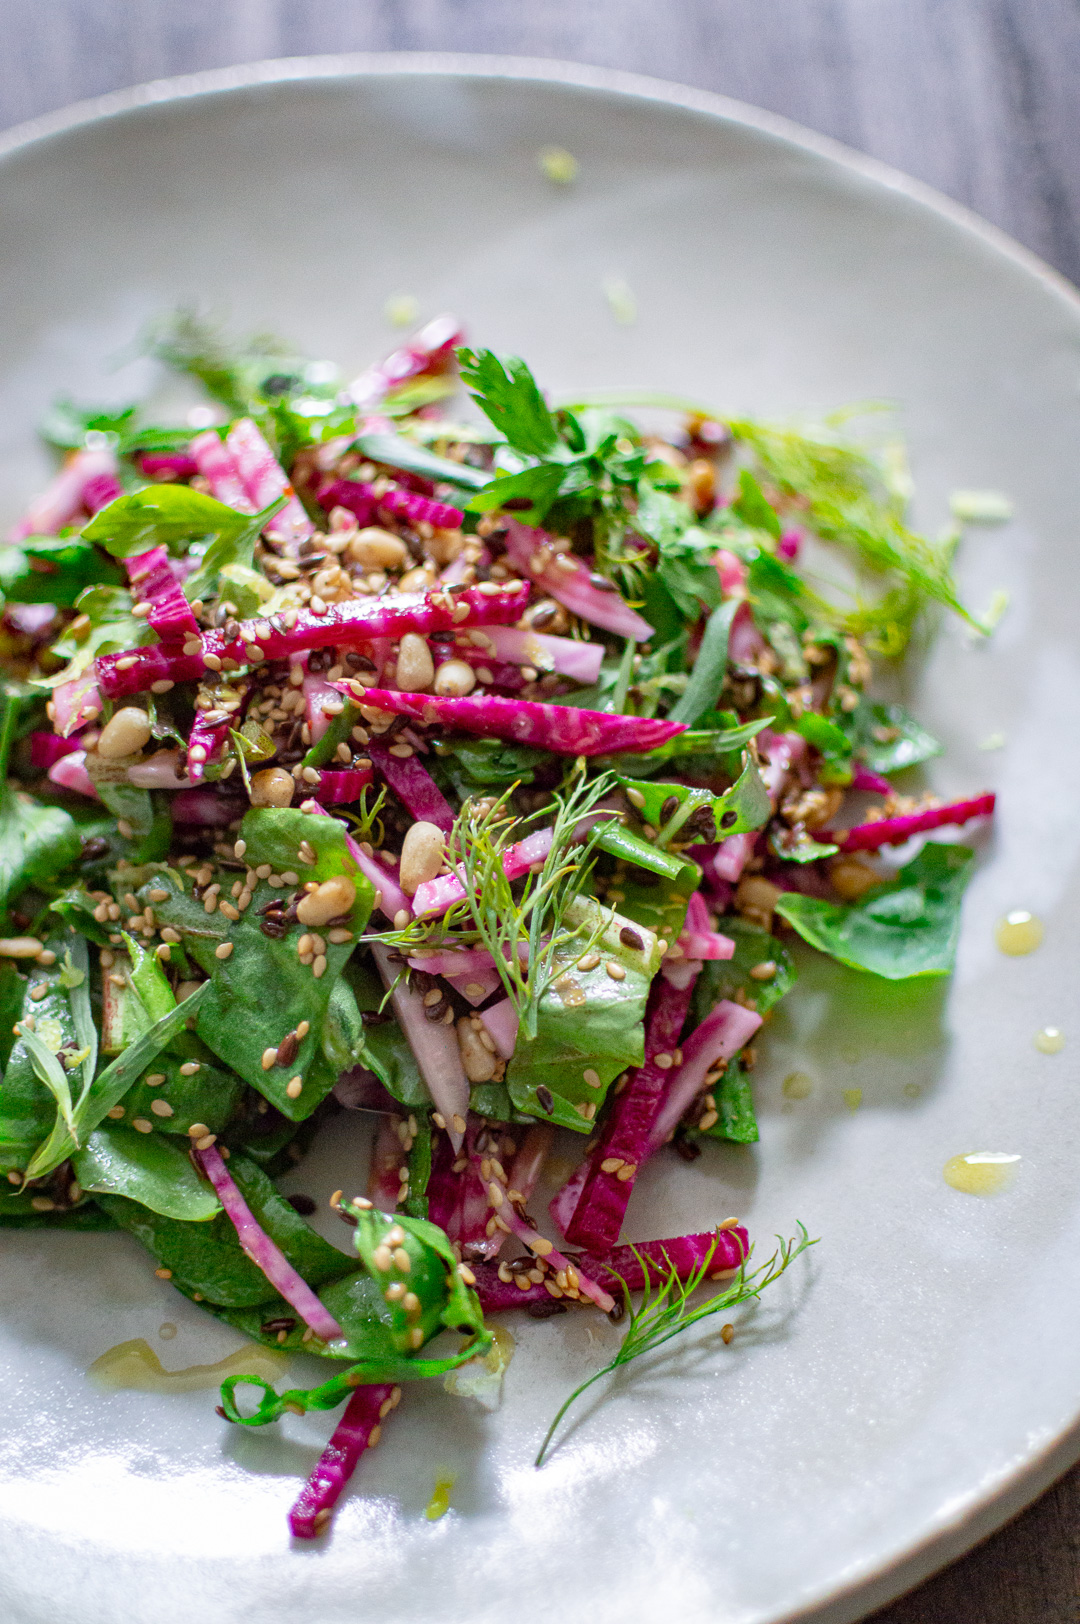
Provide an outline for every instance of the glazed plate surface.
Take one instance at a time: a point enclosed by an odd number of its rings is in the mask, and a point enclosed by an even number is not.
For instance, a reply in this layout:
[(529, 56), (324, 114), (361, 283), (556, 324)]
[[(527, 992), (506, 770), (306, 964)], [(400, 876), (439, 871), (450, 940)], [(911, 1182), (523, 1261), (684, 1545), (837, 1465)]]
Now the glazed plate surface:
[[(129, 92), (0, 142), (0, 518), (6, 526), (47, 472), (33, 426), (56, 393), (116, 401), (155, 382), (147, 362), (115, 361), (151, 316), (181, 302), (211, 306), (241, 328), (271, 328), (355, 371), (392, 345), (385, 300), (410, 293), (425, 316), (453, 309), (478, 343), (526, 356), (553, 393), (639, 383), (696, 396), (728, 411), (780, 414), (875, 399), (900, 403), (925, 528), (940, 529), (954, 487), (1003, 489), (1016, 503), (1011, 523), (968, 533), (957, 563), (967, 601), (982, 610), (1000, 587), (1011, 605), (989, 644), (950, 624), (909, 684), (909, 700), (948, 747), (933, 780), (946, 793), (997, 789), (1000, 812), (968, 898), (953, 984), (879, 985), (804, 954), (802, 980), (758, 1046), (759, 1147), (713, 1147), (692, 1167), (662, 1155), (637, 1184), (627, 1224), (630, 1238), (680, 1233), (739, 1213), (763, 1250), (801, 1219), (822, 1242), (759, 1311), (740, 1314), (734, 1342), (688, 1341), (583, 1412), (543, 1471), (531, 1467), (539, 1437), (566, 1390), (611, 1355), (619, 1332), (586, 1315), (520, 1321), (502, 1409), (489, 1417), (437, 1391), (412, 1391), (357, 1476), (328, 1541), (290, 1548), (284, 1514), (331, 1426), (325, 1415), (250, 1434), (218, 1423), (212, 1394), (105, 1393), (87, 1384), (85, 1368), (114, 1343), (145, 1336), (170, 1368), (224, 1358), (238, 1338), (177, 1296), (126, 1236), (5, 1235), (0, 1253), (0, 1353), (5, 1395), (0, 1490), (0, 1611), (8, 1624), (110, 1624), (152, 1618), (159, 1624), (475, 1624), (589, 1618), (595, 1624), (774, 1624), (797, 1618), (847, 1624), (987, 1534), (1080, 1453), (1080, 1204), (1075, 1053), (1038, 1054), (1032, 1037), (1045, 1024), (1071, 1031), (1079, 970), (1080, 552), (1080, 301), (1014, 245), (912, 183), (779, 122), (709, 96), (589, 70), (478, 59), (379, 57), (264, 65)], [(946, 1187), (941, 1168), (952, 1155), (982, 1150), (1021, 1156), (1011, 1191), (984, 1201)], [(348, 1129), (292, 1181), (319, 1197), (363, 1178), (364, 1137)], [(1013, 907), (1044, 918), (1045, 945), (1028, 959), (997, 953), (993, 923)], [(537, 149), (554, 142), (579, 159), (577, 184), (556, 188), (537, 168)], [(425, 1520), (437, 1474), (455, 1477), (448, 1516)], [(616, 281), (632, 294), (637, 319), (620, 323), (604, 290)], [(808, 1099), (785, 1100), (782, 1080), (796, 1068), (814, 1079)]]

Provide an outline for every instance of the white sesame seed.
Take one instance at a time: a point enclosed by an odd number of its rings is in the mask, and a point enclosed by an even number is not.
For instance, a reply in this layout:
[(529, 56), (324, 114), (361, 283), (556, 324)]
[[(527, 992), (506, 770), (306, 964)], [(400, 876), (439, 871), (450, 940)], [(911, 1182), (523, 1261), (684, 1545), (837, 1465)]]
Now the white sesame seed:
[(171, 1117), (174, 1113), (173, 1107), (165, 1100), (161, 1098), (156, 1098), (151, 1102), (150, 1107), (151, 1112), (160, 1117)]
[(201, 1067), (199, 1062), (190, 1061), (183, 1063), (179, 1069), (182, 1076), (192, 1076), (198, 1073)]
[(298, 1098), (302, 1091), (303, 1082), (302, 1077), (298, 1075), (292, 1078), (286, 1086), (285, 1092), (288, 1097), (292, 1099)]
[(215, 957), (220, 960), (224, 960), (230, 957), (234, 950), (234, 944), (231, 942), (222, 942), (215, 950)]
[(153, 1132), (153, 1124), (148, 1120), (144, 1118), (136, 1118), (132, 1120), (132, 1127), (137, 1131), (144, 1134), (148, 1134)]

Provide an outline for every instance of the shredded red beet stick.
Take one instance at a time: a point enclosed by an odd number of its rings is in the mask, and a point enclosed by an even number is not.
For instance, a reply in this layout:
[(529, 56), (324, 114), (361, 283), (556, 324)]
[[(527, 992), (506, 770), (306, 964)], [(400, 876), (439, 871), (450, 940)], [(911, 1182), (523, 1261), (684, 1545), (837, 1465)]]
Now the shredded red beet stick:
[(472, 1158), (484, 1182), (490, 1204), (494, 1210), (494, 1221), (499, 1228), (517, 1235), (536, 1256), (543, 1259), (553, 1273), (565, 1272), (573, 1289), (591, 1300), (605, 1312), (610, 1312), (615, 1303), (611, 1295), (578, 1266), (578, 1262), (568, 1258), (528, 1223), (515, 1208), (505, 1180), (497, 1178), (490, 1158), (474, 1153)]
[[(486, 737), (495, 737), (571, 755), (593, 755), (649, 751), (685, 730), (684, 724), (657, 718), (641, 718), (487, 694), (456, 698), (372, 688), (359, 695), (361, 703), (394, 714), (409, 716), (429, 725), (439, 725)], [(351, 684), (342, 683), (342, 692), (352, 692)]]
[(234, 1226), (243, 1251), (262, 1271), (275, 1288), (317, 1334), (326, 1341), (338, 1340), (344, 1334), (336, 1321), (272, 1239), (259, 1224), (229, 1172), (220, 1152), (214, 1144), (193, 1153), (213, 1186), (227, 1215)]
[(295, 1538), (314, 1539), (324, 1532), (331, 1519), (333, 1509), (347, 1485), (363, 1453), (378, 1444), (383, 1420), (400, 1399), (401, 1389), (387, 1384), (360, 1386), (352, 1393), (341, 1419), (288, 1515), (290, 1530)]
[(186, 640), (179, 654), (160, 645), (133, 649), (98, 657), (94, 664), (102, 693), (110, 699), (145, 691), (158, 681), (201, 681), (206, 669), (231, 671), (267, 659), (282, 659), (313, 648), (359, 646), (378, 638), (398, 638), (410, 631), (426, 634), (512, 620), (519, 615), (526, 583), (515, 581), (502, 586), (485, 583), (456, 595), (436, 589), (426, 593), (401, 594), (389, 599), (359, 599), (328, 605), (323, 613), (288, 611), (240, 623), (239, 636), (229, 641), (220, 630)]
[(365, 748), (373, 764), (398, 799), (415, 820), (434, 824), (449, 836), (454, 823), (454, 811), (416, 753), (409, 757), (394, 756), (389, 748), (373, 738)]
[(614, 1097), (609, 1115), (588, 1161), (588, 1172), (574, 1211), (564, 1231), (568, 1240), (604, 1254), (616, 1243), (640, 1166), (647, 1160), (652, 1129), (670, 1080), (675, 1054), (690, 1005), (696, 976), (680, 989), (658, 976), (651, 993), (645, 1033), (645, 1064), (631, 1074), (627, 1089)]
[(996, 797), (992, 791), (972, 798), (954, 802), (909, 814), (883, 818), (856, 826), (850, 829), (826, 833), (817, 838), (834, 842), (844, 851), (875, 850), (885, 845), (898, 845), (917, 833), (954, 825), (960, 826), (977, 817), (993, 815)]
[[(731, 1227), (617, 1247), (604, 1258), (588, 1252), (572, 1256), (574, 1270), (584, 1271), (620, 1295), (623, 1281), (631, 1291), (643, 1289), (645, 1278), (639, 1254), (647, 1260), (653, 1285), (673, 1267), (684, 1282), (712, 1251), (708, 1279), (715, 1279), (737, 1270), (749, 1255), (749, 1240), (744, 1227), (731, 1223)], [(522, 1290), (513, 1282), (500, 1281), (496, 1265), (476, 1262), (469, 1265), (475, 1277), (475, 1289), (485, 1314), (547, 1301), (549, 1297), (563, 1295), (551, 1278)]]

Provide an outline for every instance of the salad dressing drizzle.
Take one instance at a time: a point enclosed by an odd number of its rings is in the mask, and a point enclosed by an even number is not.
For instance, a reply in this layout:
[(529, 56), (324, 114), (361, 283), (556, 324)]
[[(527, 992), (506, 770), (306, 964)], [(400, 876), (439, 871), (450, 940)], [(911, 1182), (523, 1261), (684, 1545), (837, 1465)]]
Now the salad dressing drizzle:
[(433, 1494), (426, 1508), (424, 1514), (427, 1520), (432, 1521), (438, 1520), (444, 1516), (449, 1509), (449, 1496), (455, 1482), (455, 1477), (451, 1474), (441, 1475), (437, 1477)]
[(121, 1343), (108, 1350), (92, 1363), (85, 1374), (97, 1385), (112, 1390), (142, 1391), (161, 1393), (189, 1392), (216, 1388), (229, 1375), (252, 1374), (272, 1382), (280, 1376), (287, 1362), (283, 1356), (254, 1343), (247, 1344), (214, 1364), (196, 1364), (176, 1370), (168, 1370), (163, 1367), (157, 1354), (144, 1338), (135, 1338)]
[(1043, 940), (1044, 926), (1040, 919), (1026, 910), (1012, 910), (995, 926), (995, 940), (999, 950), (1010, 956), (1023, 956), (1036, 950)]
[(943, 1175), (946, 1183), (960, 1192), (980, 1196), (991, 1196), (1002, 1192), (1012, 1184), (1016, 1170), (1015, 1165), (1022, 1159), (1017, 1155), (998, 1152), (977, 1152), (952, 1157), (944, 1166)]
[(1045, 1054), (1057, 1054), (1065, 1047), (1065, 1035), (1059, 1028), (1048, 1026), (1042, 1029), (1035, 1035), (1034, 1042), (1036, 1049)]

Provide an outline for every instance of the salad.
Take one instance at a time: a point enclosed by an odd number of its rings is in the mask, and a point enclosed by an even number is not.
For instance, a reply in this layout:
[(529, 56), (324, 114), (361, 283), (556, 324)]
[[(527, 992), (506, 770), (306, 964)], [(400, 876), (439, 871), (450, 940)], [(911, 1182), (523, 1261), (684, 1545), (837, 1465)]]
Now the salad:
[[(182, 426), (161, 425), (139, 407), (93, 412), (59, 401), (42, 429), (63, 460), (0, 553), (4, 678), (0, 735), (1, 1225), (128, 1232), (148, 1250), (159, 1276), (253, 1342), (326, 1361), (326, 1379), (280, 1392), (254, 1372), (225, 1380), (219, 1414), (245, 1427), (344, 1404), (343, 1415), (290, 1516), (295, 1535), (314, 1537), (411, 1379), (441, 1379), (458, 1394), (492, 1387), (504, 1356), (491, 1316), (596, 1311), (627, 1320), (615, 1366), (760, 1293), (810, 1241), (802, 1226), (761, 1266), (738, 1219), (629, 1246), (619, 1239), (636, 1178), (649, 1157), (696, 1159), (709, 1141), (756, 1142), (752, 1073), (761, 1029), (795, 981), (795, 938), (851, 967), (888, 979), (949, 974), (973, 852), (966, 844), (908, 841), (990, 815), (992, 794), (947, 804), (892, 783), (941, 747), (900, 704), (876, 696), (920, 621), (947, 610), (986, 632), (958, 600), (950, 550), (909, 530), (896, 448), (860, 446), (842, 421), (801, 429), (728, 418), (670, 396), (600, 394), (553, 407), (522, 361), (467, 348), (454, 320), (442, 317), (349, 385), (269, 339), (235, 347), (187, 313), (155, 328), (148, 348), (207, 393)], [(343, 1159), (335, 1246), (308, 1223), (315, 1202), (277, 1187), (344, 1111), (369, 1113), (373, 1140), (366, 1194)], [(574, 1165), (543, 1214), (534, 1197), (555, 1148)]]

